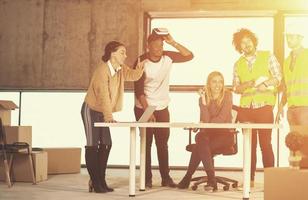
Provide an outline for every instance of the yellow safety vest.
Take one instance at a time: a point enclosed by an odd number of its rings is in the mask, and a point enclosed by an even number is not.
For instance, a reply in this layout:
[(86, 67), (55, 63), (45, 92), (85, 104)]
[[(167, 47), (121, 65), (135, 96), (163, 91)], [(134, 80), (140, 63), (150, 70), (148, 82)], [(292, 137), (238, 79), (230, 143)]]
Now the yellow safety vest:
[(286, 83), (287, 93), (287, 97), (288, 107), (293, 106), (308, 106), (308, 49), (304, 49), (304, 51), (300, 53), (297, 57), (293, 71), (290, 71), (289, 67), (290, 65), (291, 59), (290, 55), (287, 57), (284, 63), (284, 70), (283, 68), (285, 83)]
[[(248, 64), (245, 58), (242, 55), (236, 63), (236, 69), (241, 82), (241, 83), (252, 80), (256, 80), (262, 76), (266, 77), (271, 78), (272, 76), (269, 70), (269, 60), (270, 52), (268, 51), (257, 51), (256, 54), (256, 59), (255, 64), (254, 62), (251, 72), (249, 69)], [(268, 90), (262, 92), (258, 91), (254, 88), (249, 88), (245, 90), (241, 96), (240, 102), (240, 106), (243, 107), (249, 107), (253, 101), (256, 104), (260, 103), (264, 103), (266, 105), (274, 105), (276, 101), (276, 96), (277, 90), (275, 89), (266, 89)]]

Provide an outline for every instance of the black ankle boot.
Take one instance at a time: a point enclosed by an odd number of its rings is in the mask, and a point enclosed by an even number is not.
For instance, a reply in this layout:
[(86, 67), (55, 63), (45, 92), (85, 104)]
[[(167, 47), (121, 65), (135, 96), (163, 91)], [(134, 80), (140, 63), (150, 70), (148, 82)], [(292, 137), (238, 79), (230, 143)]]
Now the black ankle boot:
[(177, 188), (182, 189), (187, 189), (189, 187), (191, 179), (191, 176), (189, 176), (185, 175), (179, 183), (177, 184)]
[(92, 192), (94, 189), (94, 192), (99, 193), (103, 193), (107, 192), (107, 189), (103, 188), (102, 185), (100, 178), (98, 160), (98, 151), (97, 147), (93, 146), (86, 146), (85, 156), (86, 164), (87, 169), (91, 179), (91, 186), (89, 183), (89, 192)]

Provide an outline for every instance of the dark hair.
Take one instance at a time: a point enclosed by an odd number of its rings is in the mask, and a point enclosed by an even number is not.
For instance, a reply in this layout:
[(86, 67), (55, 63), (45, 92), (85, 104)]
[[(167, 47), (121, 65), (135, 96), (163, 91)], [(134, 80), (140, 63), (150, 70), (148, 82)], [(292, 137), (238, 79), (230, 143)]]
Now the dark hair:
[(124, 46), (125, 45), (121, 43), (116, 41), (112, 41), (108, 43), (105, 47), (105, 51), (103, 57), (102, 55), (102, 59), (105, 63), (106, 62), (110, 59), (111, 55), (111, 53), (115, 52), (116, 51), (117, 51), (120, 46)]
[(152, 42), (161, 39), (159, 40), (164, 40), (162, 36), (154, 33), (151, 33), (148, 37), (147, 42), (148, 44)]
[(233, 42), (232, 42), (236, 50), (240, 53), (242, 53), (241, 44), (241, 40), (245, 37), (247, 37), (251, 39), (255, 47), (257, 47), (258, 43), (258, 40), (256, 36), (253, 32), (248, 29), (245, 28), (241, 28), (241, 29), (237, 31), (237, 32), (233, 34)]

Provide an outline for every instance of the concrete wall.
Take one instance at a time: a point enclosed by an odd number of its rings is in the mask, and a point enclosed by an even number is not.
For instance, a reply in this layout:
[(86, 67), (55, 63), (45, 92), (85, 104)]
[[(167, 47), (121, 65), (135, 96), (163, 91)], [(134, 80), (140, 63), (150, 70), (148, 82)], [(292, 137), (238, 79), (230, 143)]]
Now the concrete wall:
[(138, 54), (141, 45), (143, 30), (141, 26), (144, 12), (151, 11), (195, 11), (218, 10), (308, 10), (308, 3), (304, 0), (261, 0), (257, 1), (245, 0), (176, 0), (169, 1), (162, 0), (0, 0), (0, 89), (10, 88), (39, 89), (86, 89), (93, 70), (101, 58), (105, 44), (112, 40), (118, 40), (127, 45), (128, 53), (127, 64), (132, 65)]
[(7, 87), (26, 87), (39, 86), (41, 85), (42, 61), (42, 39), (43, 27), (44, 5), (44, 0), (21, 1), (17, 0), (0, 0), (0, 88)]
[(0, 0), (0, 89), (7, 88), (54, 89), (83, 89), (87, 87), (91, 74), (98, 63), (104, 51), (104, 47), (106, 43), (112, 40), (117, 40), (122, 42), (127, 45), (128, 55), (127, 63), (131, 65), (136, 58), (138, 53), (138, 34), (140, 6), (141, 4), (139, 0), (52, 0)]

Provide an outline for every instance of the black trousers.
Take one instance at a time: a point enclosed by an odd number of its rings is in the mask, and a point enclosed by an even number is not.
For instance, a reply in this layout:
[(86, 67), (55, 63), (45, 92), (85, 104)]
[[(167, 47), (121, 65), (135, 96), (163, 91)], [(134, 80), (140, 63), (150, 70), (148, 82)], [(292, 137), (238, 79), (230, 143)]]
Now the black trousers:
[(94, 123), (96, 122), (100, 122), (104, 120), (104, 117), (102, 113), (91, 109), (85, 102), (82, 105), (81, 114), (84, 126), (86, 137), (87, 142), (87, 146), (93, 146), (106, 145), (110, 146), (112, 145), (112, 141), (109, 127), (94, 127)]
[[(163, 180), (170, 178), (169, 173), (169, 166), (168, 145), (168, 141), (170, 133), (170, 129), (168, 128), (147, 128), (146, 131), (146, 181), (151, 181), (152, 177), (151, 166), (151, 150), (153, 139), (154, 137), (157, 150), (157, 154), (159, 165), (159, 169), (161, 176)], [(153, 112), (155, 117), (157, 122), (168, 122), (170, 121), (170, 117), (168, 107), (167, 108)], [(135, 116), (137, 121), (140, 118), (144, 111), (142, 109), (135, 107), (134, 110)]]
[[(262, 155), (262, 159), (264, 168), (269, 167), (273, 167), (274, 165), (274, 155), (271, 142), (272, 129), (253, 129), (252, 131), (252, 135), (251, 158), (251, 180), (253, 181), (255, 177), (256, 166), (257, 162), (257, 155), (256, 151), (257, 147), (257, 142), (259, 139), (259, 144), (261, 149)], [(238, 113), (238, 120), (241, 122), (264, 123), (272, 123), (274, 122), (273, 113), (273, 107), (271, 106), (265, 106), (263, 107), (254, 109), (252, 108), (241, 108)]]

